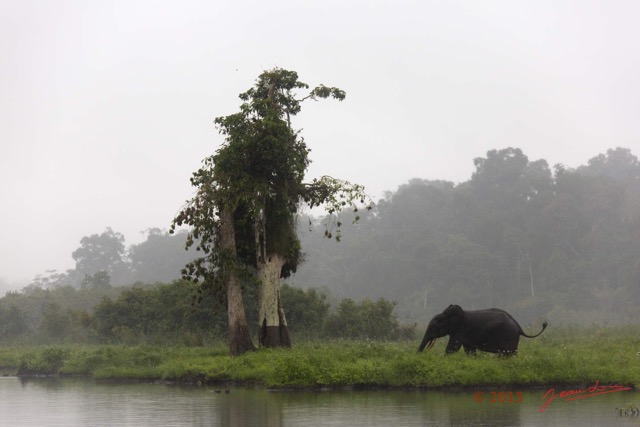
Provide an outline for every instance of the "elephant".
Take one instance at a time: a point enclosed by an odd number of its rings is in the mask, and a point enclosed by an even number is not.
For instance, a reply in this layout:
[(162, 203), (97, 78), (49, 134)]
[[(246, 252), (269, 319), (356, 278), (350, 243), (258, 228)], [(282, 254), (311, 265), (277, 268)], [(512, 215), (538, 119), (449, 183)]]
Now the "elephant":
[(458, 305), (451, 305), (442, 312), (438, 314), (430, 321), (421, 343), (418, 349), (418, 353), (422, 352), (426, 345), (429, 350), (434, 344), (436, 339), (448, 335), (450, 336), (446, 349), (446, 354), (455, 353), (463, 346), (466, 353), (472, 355), (478, 350), (505, 355), (516, 355), (520, 335), (530, 338), (534, 338), (540, 335), (547, 327), (547, 321), (543, 323), (542, 329), (537, 335), (527, 335), (513, 317), (503, 310), (497, 308), (469, 311), (465, 311)]

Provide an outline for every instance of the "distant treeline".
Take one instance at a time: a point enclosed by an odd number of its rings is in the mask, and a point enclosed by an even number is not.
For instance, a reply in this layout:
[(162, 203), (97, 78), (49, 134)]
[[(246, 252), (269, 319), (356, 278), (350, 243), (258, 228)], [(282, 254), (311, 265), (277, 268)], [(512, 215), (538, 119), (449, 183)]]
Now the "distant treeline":
[[(21, 292), (10, 292), (0, 299), (0, 344), (17, 344), (98, 343), (202, 345), (227, 340), (227, 315), (220, 296), (216, 297), (189, 281), (178, 280), (168, 284), (143, 285), (97, 289), (77, 289), (69, 286), (52, 289), (33, 289)], [(401, 325), (394, 312), (395, 303), (382, 299), (375, 301), (366, 300), (357, 303), (347, 298), (339, 302), (335, 310), (330, 310), (330, 296), (315, 289), (302, 290), (284, 284), (282, 288), (282, 300), (287, 312), (292, 337), (299, 340), (336, 338), (390, 340), (414, 339), (415, 325)], [(249, 323), (257, 326), (257, 294), (255, 286), (247, 286), (244, 293)]]
[[(518, 148), (488, 151), (486, 157), (473, 159), (476, 169), (469, 181), (458, 183), (414, 179), (387, 194), (372, 210), (359, 212), (360, 220), (352, 225), (352, 213), (341, 220), (341, 242), (323, 238), (326, 224), (337, 224), (324, 218), (310, 218), (300, 214), (299, 231), (305, 260), (287, 282), (303, 289), (326, 289), (338, 298), (396, 301), (398, 316), (408, 322), (425, 322), (452, 303), (471, 309), (499, 307), (509, 310), (525, 325), (544, 317), (553, 323), (627, 323), (640, 321), (640, 162), (630, 149), (622, 148), (612, 149), (589, 160), (587, 164), (573, 169), (558, 164), (551, 168), (545, 160), (532, 161)], [(170, 234), (160, 229), (148, 229), (146, 242), (126, 247), (122, 234), (107, 228), (103, 233), (84, 237), (72, 255), (76, 268), (61, 273), (54, 271), (37, 277), (22, 293), (59, 289), (70, 286), (78, 289), (116, 292), (111, 286), (151, 283), (167, 283), (180, 278), (180, 270), (199, 253), (184, 250), (187, 233)], [(292, 330), (296, 328), (295, 306), (283, 305)]]
[(425, 321), (454, 302), (468, 309), (494, 307), (506, 308), (525, 324), (546, 317), (554, 323), (588, 323), (596, 322), (627, 323), (640, 321), (640, 163), (629, 149), (617, 148), (592, 158), (587, 165), (572, 169), (557, 164), (551, 169), (545, 160), (532, 161), (519, 149), (490, 150), (486, 157), (474, 159), (476, 169), (470, 180), (456, 185), (450, 182), (414, 179), (386, 195), (371, 212), (362, 212), (360, 221), (353, 225), (345, 219), (340, 243), (319, 239), (319, 232), (309, 233), (312, 226), (303, 223), (301, 241), (307, 258), (290, 281), (301, 287), (309, 286), (326, 287), (340, 297), (386, 298), (397, 301), (400, 317)]
[(54, 289), (68, 286), (86, 289), (103, 289), (115, 286), (148, 283), (168, 283), (181, 277), (181, 269), (196, 256), (194, 250), (186, 251), (185, 246), (187, 235), (185, 230), (172, 234), (158, 228), (146, 229), (146, 241), (125, 247), (125, 239), (122, 234), (108, 227), (101, 233), (83, 237), (80, 241), (80, 245), (71, 255), (75, 263), (75, 268), (62, 272), (53, 270), (37, 276), (25, 289), (26, 292), (38, 289)]

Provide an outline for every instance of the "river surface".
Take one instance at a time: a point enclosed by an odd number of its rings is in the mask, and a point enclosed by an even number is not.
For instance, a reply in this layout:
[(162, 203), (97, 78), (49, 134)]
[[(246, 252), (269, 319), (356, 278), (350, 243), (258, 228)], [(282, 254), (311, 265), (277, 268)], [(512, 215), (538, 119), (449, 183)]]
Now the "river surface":
[(379, 390), (373, 391), (273, 391), (243, 388), (190, 387), (159, 384), (141, 384), (103, 383), (86, 379), (48, 378), (21, 379), (14, 377), (0, 377), (0, 425), (9, 427), (32, 426), (66, 426), (344, 426), (596, 426), (640, 426), (640, 416), (629, 408), (640, 405), (640, 392), (632, 391), (613, 392), (569, 401), (554, 399), (544, 412), (539, 412), (547, 389), (521, 390), (481, 390), (460, 392)]

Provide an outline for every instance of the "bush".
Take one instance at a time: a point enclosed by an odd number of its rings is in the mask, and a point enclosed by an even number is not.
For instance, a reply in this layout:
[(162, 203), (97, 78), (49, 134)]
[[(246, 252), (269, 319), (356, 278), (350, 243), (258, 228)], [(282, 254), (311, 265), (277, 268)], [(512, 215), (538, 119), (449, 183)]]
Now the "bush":
[(394, 313), (395, 303), (382, 298), (375, 302), (365, 298), (360, 304), (356, 304), (352, 299), (347, 298), (342, 300), (336, 313), (330, 316), (325, 325), (324, 336), (331, 338), (390, 340), (413, 339), (415, 335), (415, 324), (411, 326), (402, 326)]
[(204, 343), (206, 337), (222, 337), (226, 330), (226, 313), (215, 313), (209, 295), (204, 295), (199, 303), (193, 303), (197, 285), (187, 281), (177, 281), (171, 284), (158, 286), (136, 287), (124, 290), (116, 300), (106, 298), (94, 308), (93, 325), (100, 339), (105, 342), (133, 344), (146, 342), (167, 343)]
[[(225, 340), (227, 333), (226, 297), (222, 294), (216, 294), (190, 281), (179, 280), (169, 284), (142, 285), (138, 283), (132, 287), (101, 289), (76, 289), (69, 287), (47, 290), (36, 290), (30, 293), (10, 293), (0, 300), (0, 343), (41, 344), (79, 343), (142, 344), (201, 346)], [(329, 295), (314, 288), (303, 290), (283, 283), (281, 290), (282, 303), (292, 337), (297, 341), (314, 340), (325, 337), (380, 340), (414, 338), (415, 326), (402, 326), (394, 314), (395, 303), (382, 299), (375, 302), (367, 300), (357, 303), (350, 299), (342, 300), (335, 315), (329, 316)], [(257, 320), (258, 286), (248, 282), (243, 290), (247, 321), (253, 333)]]
[(329, 309), (329, 305), (326, 295), (314, 289), (303, 290), (284, 284), (281, 289), (281, 296), (282, 302), (286, 315), (288, 325), (291, 333), (299, 337), (310, 338), (316, 338), (320, 335), (323, 325), (326, 320)]
[(41, 375), (52, 375), (57, 374), (71, 354), (70, 350), (64, 348), (52, 347), (50, 348), (46, 348), (39, 352), (33, 353), (27, 353), (21, 357), (20, 365), (17, 374), (18, 376)]
[(13, 304), (7, 308), (0, 306), (0, 340), (3, 341), (14, 339), (29, 332), (26, 314), (15, 305)]

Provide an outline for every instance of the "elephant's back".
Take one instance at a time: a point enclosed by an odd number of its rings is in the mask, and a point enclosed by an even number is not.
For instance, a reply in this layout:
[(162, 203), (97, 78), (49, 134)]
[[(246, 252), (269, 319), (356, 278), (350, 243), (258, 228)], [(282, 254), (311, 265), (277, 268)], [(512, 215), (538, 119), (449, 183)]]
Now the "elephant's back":
[(472, 323), (482, 323), (487, 327), (496, 328), (505, 332), (512, 332), (516, 334), (520, 333), (521, 329), (516, 320), (507, 312), (501, 309), (495, 308), (490, 309), (476, 310), (466, 312), (468, 321)]

